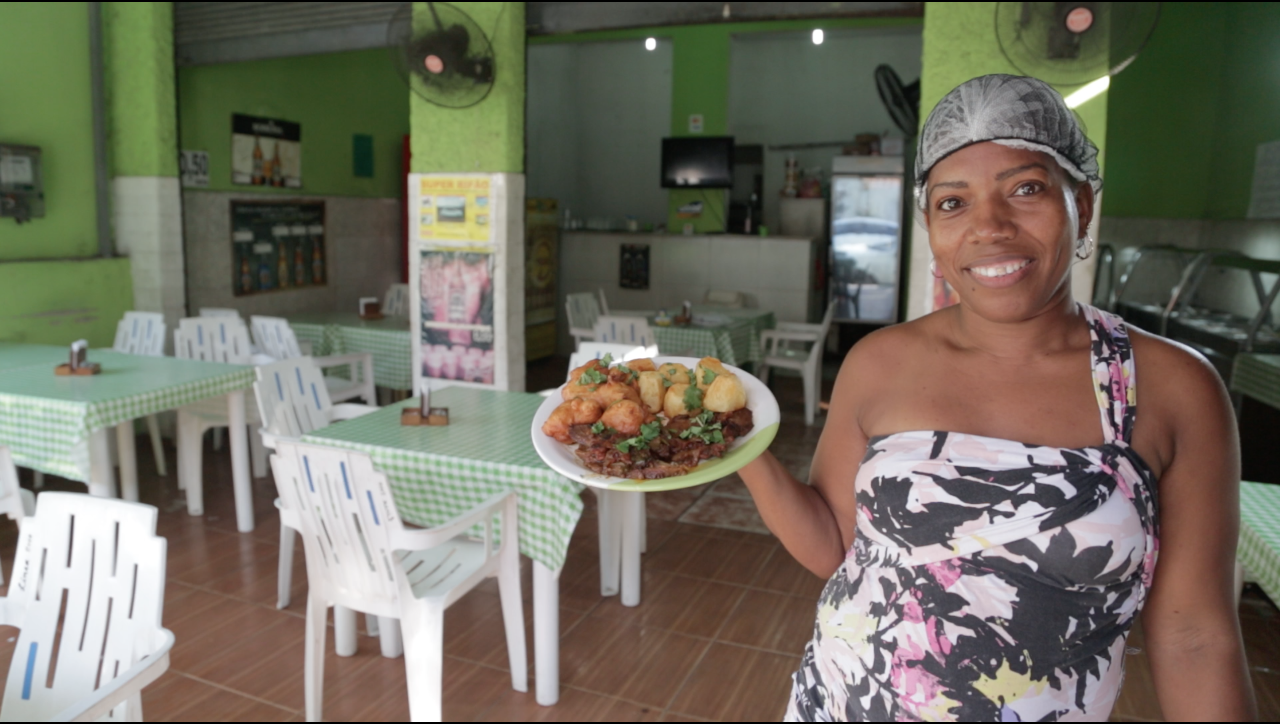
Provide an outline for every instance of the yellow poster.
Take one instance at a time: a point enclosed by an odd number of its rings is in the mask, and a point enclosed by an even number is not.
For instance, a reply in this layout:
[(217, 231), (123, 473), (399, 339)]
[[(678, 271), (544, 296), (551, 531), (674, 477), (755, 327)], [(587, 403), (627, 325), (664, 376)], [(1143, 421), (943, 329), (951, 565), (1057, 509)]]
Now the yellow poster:
[(426, 240), (465, 242), (491, 242), (491, 230), (490, 179), (486, 176), (426, 176), (419, 178), (418, 211), (419, 239)]

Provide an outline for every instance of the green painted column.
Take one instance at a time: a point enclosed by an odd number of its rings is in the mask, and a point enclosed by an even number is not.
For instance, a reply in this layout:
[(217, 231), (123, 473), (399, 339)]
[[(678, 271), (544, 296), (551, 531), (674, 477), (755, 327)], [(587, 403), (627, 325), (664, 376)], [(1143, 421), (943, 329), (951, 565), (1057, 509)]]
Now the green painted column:
[[(432, 104), (410, 90), (411, 170), (417, 173), (452, 172), (524, 173), (525, 48), (525, 15), (524, 2), (472, 2), (459, 4), (489, 36), (494, 49), (496, 73), (494, 85), (489, 95), (477, 105), (463, 109), (451, 109)], [(426, 3), (414, 3), (415, 23), (431, 23)]]
[[(714, 25), (672, 27), (668, 33), (673, 45), (672, 107), (671, 136), (711, 136), (726, 135), (728, 128), (728, 96), (731, 34)], [(668, 231), (679, 234), (686, 223), (691, 224), (694, 233), (712, 233), (725, 231), (728, 193), (722, 189), (687, 190), (677, 189), (669, 191)], [(702, 201), (702, 214), (697, 218), (683, 219), (678, 216), (681, 206)], [(690, 116), (702, 115), (704, 129), (699, 133), (690, 132)]]

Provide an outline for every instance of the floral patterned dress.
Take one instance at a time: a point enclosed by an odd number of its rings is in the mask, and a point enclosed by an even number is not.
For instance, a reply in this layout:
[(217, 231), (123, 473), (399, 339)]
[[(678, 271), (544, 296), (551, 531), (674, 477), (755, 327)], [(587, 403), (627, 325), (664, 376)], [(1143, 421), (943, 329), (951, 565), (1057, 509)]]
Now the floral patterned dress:
[(1155, 479), (1129, 444), (1136, 410), (1132, 353), (1121, 319), (1081, 304), (1090, 328), (1092, 364), (1104, 434), (1103, 445), (1074, 449), (1028, 445), (1008, 440), (938, 431), (903, 432), (871, 439), (857, 478), (856, 541), (820, 597), (814, 634), (794, 680), (786, 720), (917, 721), (1106, 721), (1121, 688), (1125, 640), (1150, 588), (1158, 546)]

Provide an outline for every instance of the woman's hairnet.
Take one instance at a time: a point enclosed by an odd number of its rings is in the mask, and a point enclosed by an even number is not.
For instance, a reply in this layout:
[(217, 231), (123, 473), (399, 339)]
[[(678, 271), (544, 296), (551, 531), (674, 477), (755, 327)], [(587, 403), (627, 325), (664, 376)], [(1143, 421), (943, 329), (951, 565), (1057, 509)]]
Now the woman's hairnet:
[(1046, 83), (1034, 78), (1001, 74), (994, 74), (971, 79), (952, 90), (932, 110), (920, 135), (915, 167), (917, 207), (923, 210), (925, 206), (925, 182), (930, 171), (937, 162), (954, 152), (978, 142), (991, 141), (1008, 146), (1047, 153), (1077, 181), (1090, 183), (1096, 193), (1102, 185), (1097, 158), (1098, 149), (1085, 135), (1075, 117), (1058, 92)]

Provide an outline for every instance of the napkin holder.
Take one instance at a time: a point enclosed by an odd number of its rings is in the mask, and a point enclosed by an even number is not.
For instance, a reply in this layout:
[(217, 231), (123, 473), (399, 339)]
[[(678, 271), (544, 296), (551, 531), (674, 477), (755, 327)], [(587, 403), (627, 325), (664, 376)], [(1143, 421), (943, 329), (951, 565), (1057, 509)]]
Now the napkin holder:
[(449, 422), (449, 408), (431, 406), (429, 387), (424, 386), (419, 407), (406, 407), (401, 410), (401, 426), (447, 426)]
[(69, 362), (55, 367), (55, 375), (60, 376), (84, 376), (100, 374), (101, 369), (99, 364), (87, 362), (87, 340), (81, 340), (74, 342), (70, 347)]
[(382, 319), (384, 316), (381, 311), (380, 306), (380, 301), (375, 297), (368, 297), (359, 299), (359, 315), (362, 320), (375, 320)]

